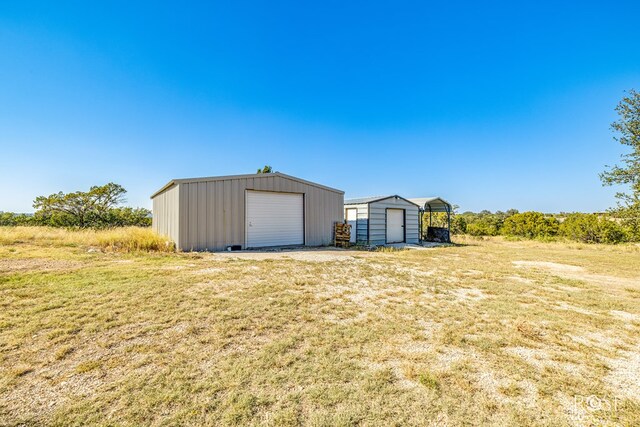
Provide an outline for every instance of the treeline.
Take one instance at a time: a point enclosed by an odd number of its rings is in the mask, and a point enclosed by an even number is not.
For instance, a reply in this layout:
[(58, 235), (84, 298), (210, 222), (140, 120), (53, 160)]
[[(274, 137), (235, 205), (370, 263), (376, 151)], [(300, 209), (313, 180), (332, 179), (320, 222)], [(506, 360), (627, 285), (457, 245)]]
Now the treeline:
[(9, 212), (0, 212), (0, 226), (42, 226), (84, 228), (106, 228), (126, 226), (140, 226), (145, 227), (151, 225), (151, 213), (148, 209), (118, 206), (125, 202), (126, 189), (117, 184), (109, 183), (102, 186), (93, 186), (87, 192), (79, 191), (65, 194), (61, 192), (36, 198), (32, 206), (36, 209), (35, 214), (17, 214)]
[(483, 211), (478, 213), (466, 212), (452, 216), (451, 229), (452, 234), (466, 234), (476, 236), (504, 236), (534, 239), (551, 239), (557, 237), (588, 243), (618, 243), (630, 241), (640, 241), (637, 230), (623, 219), (614, 217), (609, 214), (583, 213), (559, 214), (545, 214), (538, 212), (527, 212), (521, 213), (516, 210), (510, 210), (506, 212), (497, 212)]
[(144, 208), (118, 207), (109, 210), (107, 216), (96, 217), (88, 216), (85, 221), (85, 225), (81, 227), (79, 221), (72, 216), (61, 214), (44, 215), (38, 213), (34, 214), (30, 214), (6, 212), (0, 212), (0, 226), (40, 226), (90, 228), (107, 228), (125, 226), (134, 226), (147, 227), (151, 226), (151, 211)]

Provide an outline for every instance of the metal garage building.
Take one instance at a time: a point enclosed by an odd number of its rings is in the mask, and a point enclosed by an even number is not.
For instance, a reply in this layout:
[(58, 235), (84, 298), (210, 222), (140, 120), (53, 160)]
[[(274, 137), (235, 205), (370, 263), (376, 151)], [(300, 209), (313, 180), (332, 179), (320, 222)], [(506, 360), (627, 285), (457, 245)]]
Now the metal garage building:
[(351, 242), (373, 245), (382, 245), (401, 242), (417, 244), (420, 240), (419, 229), (419, 206), (412, 202), (397, 195), (379, 196), (345, 200), (345, 217), (351, 226)]
[(153, 230), (172, 239), (180, 250), (223, 250), (230, 246), (245, 248), (297, 245), (316, 246), (332, 244), (334, 223), (344, 221), (343, 210), (344, 192), (277, 172), (273, 173), (185, 179), (174, 179), (151, 196), (153, 203)]

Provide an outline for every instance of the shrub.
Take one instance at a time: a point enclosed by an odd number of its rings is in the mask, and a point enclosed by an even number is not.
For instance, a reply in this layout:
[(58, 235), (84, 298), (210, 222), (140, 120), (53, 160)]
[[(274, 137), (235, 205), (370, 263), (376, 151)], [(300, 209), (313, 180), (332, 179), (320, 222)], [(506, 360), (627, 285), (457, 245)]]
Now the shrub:
[(559, 234), (569, 239), (587, 243), (619, 243), (625, 241), (627, 237), (623, 229), (619, 224), (608, 218), (594, 214), (575, 213), (568, 216), (559, 226)]
[(453, 215), (451, 219), (451, 233), (454, 234), (463, 234), (467, 233), (467, 221), (463, 216), (457, 215)]
[(513, 236), (529, 238), (541, 238), (554, 236), (558, 233), (559, 221), (552, 217), (547, 217), (539, 212), (526, 212), (513, 215), (505, 219), (502, 229), (502, 234), (509, 236)]
[(150, 211), (144, 208), (118, 207), (109, 210), (105, 216), (103, 224), (104, 227), (124, 227), (128, 226), (151, 227), (151, 218)]
[(476, 236), (495, 236), (500, 234), (502, 226), (506, 218), (516, 213), (516, 210), (510, 210), (505, 213), (500, 211), (494, 213), (484, 210), (479, 213), (466, 212), (458, 216), (461, 219), (465, 221), (465, 233)]
[(472, 223), (467, 224), (466, 230), (467, 234), (475, 236), (495, 236), (499, 234), (500, 230), (500, 226), (498, 222), (493, 220), (489, 218), (484, 218)]
[(18, 214), (10, 212), (0, 212), (0, 226), (21, 226), (32, 225), (36, 223), (34, 216), (25, 214)]
[[(426, 229), (429, 225), (430, 221), (431, 222), (431, 226), (436, 227), (447, 227), (448, 223), (447, 214), (443, 212), (433, 212), (431, 215), (431, 221), (430, 220), (430, 216), (428, 212), (423, 212), (422, 220), (423, 228), (424, 228), (423, 232), (426, 233)], [(455, 216), (452, 212), (451, 217), (452, 224), (453, 223)]]

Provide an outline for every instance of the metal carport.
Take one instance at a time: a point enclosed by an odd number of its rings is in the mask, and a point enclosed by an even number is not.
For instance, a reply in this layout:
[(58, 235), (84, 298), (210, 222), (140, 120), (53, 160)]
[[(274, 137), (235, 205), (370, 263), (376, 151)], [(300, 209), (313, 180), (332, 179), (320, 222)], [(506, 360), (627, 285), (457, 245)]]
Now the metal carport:
[[(420, 237), (422, 241), (422, 212), (429, 212), (429, 225), (427, 231), (427, 236), (429, 236), (429, 232), (436, 233), (440, 230), (446, 230), (446, 241), (450, 242), (451, 215), (452, 209), (452, 205), (445, 200), (439, 197), (427, 197), (423, 198), (409, 198), (410, 201), (420, 206)], [(432, 227), (432, 215), (434, 212), (447, 213), (447, 227), (446, 229), (439, 227)]]

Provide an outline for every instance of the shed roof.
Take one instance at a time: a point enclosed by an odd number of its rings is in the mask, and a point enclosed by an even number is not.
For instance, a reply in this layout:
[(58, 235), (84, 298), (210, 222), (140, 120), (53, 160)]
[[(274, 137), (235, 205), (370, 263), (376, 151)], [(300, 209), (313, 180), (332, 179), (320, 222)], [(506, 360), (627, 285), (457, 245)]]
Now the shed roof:
[(392, 198), (398, 198), (406, 201), (412, 204), (417, 204), (409, 199), (404, 198), (398, 195), (387, 195), (385, 196), (374, 196), (357, 198), (347, 199), (343, 202), (346, 205), (367, 204), (387, 199)]
[(452, 209), (450, 203), (443, 199), (439, 197), (426, 197), (422, 198), (414, 198), (408, 199), (422, 208), (426, 210), (430, 210), (432, 212), (450, 212)]
[(365, 204), (369, 203), (373, 201), (381, 200), (394, 196), (368, 196), (370, 197), (353, 198), (349, 199), (345, 199), (344, 204)]
[(174, 185), (182, 183), (204, 182), (239, 179), (256, 178), (267, 178), (277, 176), (320, 188), (329, 191), (341, 194), (344, 194), (344, 191), (322, 185), (278, 172), (272, 173), (250, 174), (236, 175), (218, 176), (194, 178), (173, 179), (153, 194), (150, 199), (152, 199)]

